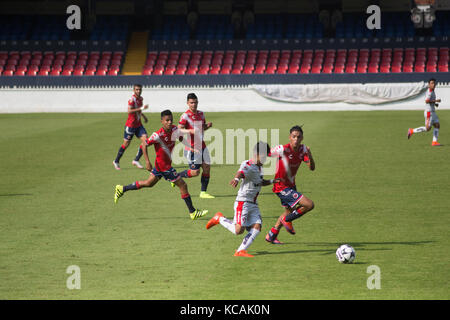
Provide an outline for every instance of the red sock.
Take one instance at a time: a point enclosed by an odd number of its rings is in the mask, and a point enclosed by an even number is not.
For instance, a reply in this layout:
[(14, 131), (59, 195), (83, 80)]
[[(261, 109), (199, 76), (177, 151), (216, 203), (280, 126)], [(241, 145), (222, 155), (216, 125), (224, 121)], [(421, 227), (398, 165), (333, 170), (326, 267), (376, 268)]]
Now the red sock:
[(271, 227), (271, 232), (275, 235), (277, 235), (279, 233), (279, 229), (278, 231), (274, 226), (272, 229)]

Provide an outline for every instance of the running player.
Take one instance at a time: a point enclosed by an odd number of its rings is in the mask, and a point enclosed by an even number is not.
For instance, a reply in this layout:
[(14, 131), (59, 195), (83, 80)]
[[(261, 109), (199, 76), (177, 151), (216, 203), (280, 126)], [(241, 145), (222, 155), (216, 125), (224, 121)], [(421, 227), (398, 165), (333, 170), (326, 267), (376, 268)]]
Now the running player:
[(438, 141), (439, 132), (440, 126), (439, 119), (435, 111), (435, 107), (438, 107), (438, 103), (440, 103), (442, 99), (436, 99), (435, 89), (436, 85), (436, 80), (431, 78), (428, 82), (428, 89), (426, 93), (426, 100), (425, 98), (426, 107), (424, 112), (425, 122), (425, 126), (420, 127), (413, 129), (409, 127), (407, 136), (409, 140), (414, 133), (426, 132), (430, 131), (432, 126), (434, 126), (433, 135), (432, 146), (442, 146)]
[(200, 168), (202, 168), (200, 198), (210, 199), (215, 197), (207, 193), (207, 189), (210, 179), (210, 155), (203, 138), (203, 132), (212, 126), (211, 122), (206, 123), (205, 117), (203, 112), (197, 109), (198, 105), (198, 99), (194, 92), (187, 95), (187, 104), (189, 109), (181, 115), (178, 127), (181, 129), (196, 129), (194, 134), (190, 134), (190, 139), (191, 147), (200, 150), (200, 144), (202, 152), (200, 153), (193, 153), (189, 148), (185, 147), (185, 156), (188, 160), (189, 166), (190, 169), (180, 172), (180, 176), (184, 178), (190, 178), (198, 176), (200, 173)]
[(215, 225), (220, 224), (234, 234), (242, 234), (246, 228), (248, 233), (244, 238), (241, 244), (233, 256), (250, 257), (254, 256), (247, 253), (247, 249), (261, 231), (262, 219), (257, 202), (257, 198), (262, 186), (265, 186), (280, 181), (280, 179), (268, 180), (263, 179), (262, 167), (270, 150), (269, 146), (264, 142), (258, 142), (254, 147), (252, 159), (244, 161), (241, 165), (233, 180), (231, 180), (230, 185), (236, 187), (242, 178), (242, 181), (234, 206), (235, 213), (233, 222), (222, 215), (222, 213), (217, 212), (213, 218), (205, 225), (208, 230)]
[(303, 129), (299, 126), (295, 126), (290, 129), (289, 143), (285, 145), (279, 145), (271, 150), (271, 156), (278, 156), (275, 178), (282, 180), (274, 184), (273, 191), (281, 199), (281, 204), (285, 209), (283, 213), (278, 219), (274, 227), (270, 230), (266, 236), (266, 241), (276, 244), (281, 244), (277, 237), (282, 226), (284, 226), (289, 233), (296, 234), (291, 222), (314, 209), (314, 202), (296, 190), (295, 176), (301, 163), (304, 162), (308, 164), (310, 170), (315, 170), (315, 163), (310, 148), (302, 144), (303, 136)]
[[(138, 84), (135, 84), (133, 89), (134, 93), (131, 98), (128, 102), (128, 117), (125, 125), (124, 138), (123, 143), (119, 149), (116, 158), (113, 162), (113, 164), (116, 170), (120, 170), (120, 166), (119, 162), (126, 149), (129, 145), (134, 135), (135, 135), (140, 139), (143, 144), (147, 139), (147, 133), (144, 127), (141, 122), (141, 116), (146, 124), (148, 121), (147, 117), (141, 112), (149, 107), (147, 105), (143, 105), (142, 89), (142, 85)], [(143, 167), (139, 162), (139, 160), (143, 154), (141, 146), (140, 146), (137, 153), (135, 158), (131, 163), (138, 168), (142, 169)]]
[[(173, 116), (171, 110), (164, 110), (161, 114), (161, 118), (162, 128), (152, 134), (150, 138), (146, 141), (142, 143), (142, 148), (146, 164), (146, 169), (151, 172), (149, 178), (144, 181), (137, 181), (131, 184), (125, 186), (121, 185), (116, 185), (114, 200), (116, 204), (118, 200), (126, 191), (135, 190), (146, 187), (152, 188), (162, 177), (167, 181), (172, 182), (180, 188), (181, 197), (185, 202), (189, 210), (191, 219), (194, 220), (207, 214), (207, 210), (194, 209), (187, 185), (184, 181), (172, 166), (172, 158), (171, 154), (177, 139), (190, 148), (190, 145), (183, 140), (183, 134), (191, 131), (179, 129), (173, 125)], [(155, 165), (153, 169), (148, 156), (147, 145), (154, 145), (156, 154)]]

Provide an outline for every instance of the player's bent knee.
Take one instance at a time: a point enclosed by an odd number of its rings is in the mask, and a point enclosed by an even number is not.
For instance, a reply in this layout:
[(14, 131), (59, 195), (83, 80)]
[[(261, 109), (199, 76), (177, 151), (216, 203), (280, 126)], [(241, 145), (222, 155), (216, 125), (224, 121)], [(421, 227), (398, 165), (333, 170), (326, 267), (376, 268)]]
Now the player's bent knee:
[(190, 174), (191, 174), (192, 177), (198, 176), (200, 174), (200, 170), (191, 170)]
[(235, 227), (236, 235), (242, 234), (244, 232), (245, 228), (240, 225), (236, 224)]

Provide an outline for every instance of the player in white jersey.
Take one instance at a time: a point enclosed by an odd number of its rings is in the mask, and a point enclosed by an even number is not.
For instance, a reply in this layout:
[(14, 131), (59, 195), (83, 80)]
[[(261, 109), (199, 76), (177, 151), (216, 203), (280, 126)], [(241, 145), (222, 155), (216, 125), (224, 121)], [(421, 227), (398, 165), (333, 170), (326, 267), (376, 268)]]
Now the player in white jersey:
[(254, 256), (247, 253), (247, 249), (261, 231), (262, 221), (261, 214), (257, 202), (257, 198), (262, 186), (269, 185), (279, 181), (281, 179), (271, 180), (267, 180), (263, 179), (262, 167), (270, 151), (268, 144), (264, 142), (258, 142), (253, 149), (253, 155), (252, 159), (244, 161), (241, 165), (233, 180), (229, 181), (231, 186), (236, 187), (239, 183), (242, 180), (234, 206), (235, 213), (233, 221), (227, 219), (222, 213), (217, 212), (213, 218), (205, 225), (208, 230), (215, 225), (220, 224), (235, 235), (242, 234), (246, 228), (248, 233), (244, 238), (241, 244), (233, 256), (250, 257)]
[(414, 133), (426, 132), (430, 131), (432, 126), (434, 126), (433, 135), (432, 146), (442, 146), (437, 140), (438, 140), (440, 126), (439, 119), (435, 111), (435, 107), (438, 107), (438, 103), (440, 103), (442, 99), (437, 99), (435, 92), (436, 80), (431, 78), (428, 82), (428, 89), (426, 93), (426, 98), (425, 100), (426, 104), (426, 108), (424, 112), (425, 121), (425, 125), (414, 129), (410, 128), (409, 127), (407, 136), (409, 140)]

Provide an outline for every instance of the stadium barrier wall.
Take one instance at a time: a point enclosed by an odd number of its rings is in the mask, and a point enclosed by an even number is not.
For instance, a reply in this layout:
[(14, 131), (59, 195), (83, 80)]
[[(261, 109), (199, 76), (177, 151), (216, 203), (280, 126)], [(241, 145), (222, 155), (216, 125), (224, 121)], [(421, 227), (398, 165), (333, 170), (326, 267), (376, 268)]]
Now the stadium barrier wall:
[[(281, 102), (263, 97), (250, 87), (240, 86), (217, 87), (201, 86), (191, 86), (168, 88), (144, 86), (143, 91), (144, 103), (149, 105), (149, 112), (160, 112), (165, 109), (169, 109), (175, 112), (184, 112), (186, 108), (186, 97), (188, 93), (195, 92), (199, 99), (199, 109), (206, 112), (269, 111), (322, 111), (331, 110), (335, 111), (352, 110), (423, 110), (425, 106), (424, 96), (425, 90), (413, 97), (400, 101), (371, 105), (359, 103), (354, 104), (341, 102), (327, 103), (303, 103)], [(26, 88), (0, 89), (0, 113), (26, 113), (49, 112), (92, 112), (96, 113), (111, 112), (118, 112), (125, 113), (127, 109), (127, 102), (133, 93), (130, 85), (125, 87), (94, 88)], [(450, 109), (450, 85), (438, 85), (436, 91), (437, 97), (443, 99), (439, 109)], [(382, 86), (390, 85), (383, 82)]]
[(6, 88), (55, 87), (66, 88), (75, 87), (79, 88), (104, 87), (131, 86), (136, 83), (140, 83), (147, 86), (175, 87), (196, 86), (206, 86), (210, 87), (221, 86), (244, 86), (262, 84), (321, 84), (354, 83), (362, 84), (367, 83), (396, 83), (419, 82), (426, 81), (431, 78), (436, 78), (438, 82), (450, 82), (450, 72), (443, 72), (431, 73), (425, 72), (423, 73), (398, 73), (334, 74), (244, 74), (236, 75), (232, 74), (224, 75), (156, 75), (144, 76), (140, 75), (136, 76), (79, 76), (0, 76), (0, 88)]

